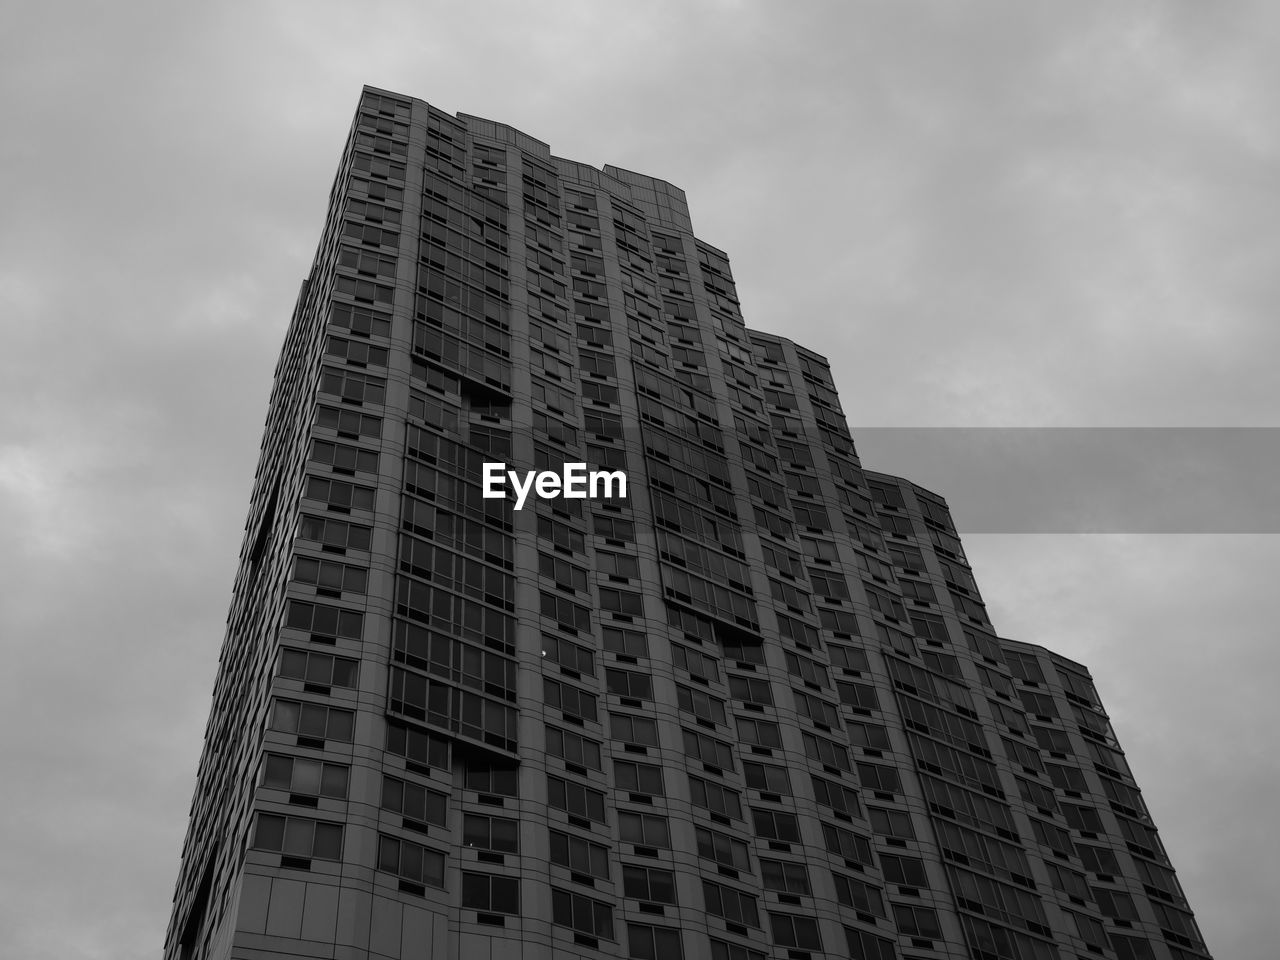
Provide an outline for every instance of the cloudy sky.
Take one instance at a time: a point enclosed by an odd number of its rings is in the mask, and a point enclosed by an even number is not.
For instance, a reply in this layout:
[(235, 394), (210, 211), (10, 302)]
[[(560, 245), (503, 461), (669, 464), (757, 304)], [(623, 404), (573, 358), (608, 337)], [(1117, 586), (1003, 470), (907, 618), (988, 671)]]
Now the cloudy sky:
[[(0, 33), (0, 314), (7, 343), (0, 353), (0, 644), (0, 953), (25, 960), (120, 960), (159, 956), (275, 359), (298, 286), (311, 261), (336, 163), (362, 83), (371, 83), (524, 129), (565, 157), (645, 171), (686, 189), (698, 235), (730, 253), (748, 325), (785, 334), (830, 357), (856, 440), (859, 427), (1277, 427), (1280, 281), (1280, 7), (1262, 2), (706, 2), (376, 3), (10, 3)], [(1221, 960), (1274, 957), (1280, 884), (1277, 757), (1276, 537), (1206, 522), (1193, 503), (1158, 532), (1118, 519), (1103, 534), (1035, 524), (965, 537), (979, 581), (1001, 634), (1051, 647), (1090, 666), (1210, 946)], [(947, 495), (962, 528), (986, 489), (1016, 498), (998, 468), (986, 483), (941, 489), (947, 466), (915, 450), (911, 476)], [(859, 447), (870, 468), (907, 469), (877, 429)], [(1205, 503), (1235, 502), (1240, 473), (1206, 470)], [(1255, 476), (1241, 496), (1266, 497)]]

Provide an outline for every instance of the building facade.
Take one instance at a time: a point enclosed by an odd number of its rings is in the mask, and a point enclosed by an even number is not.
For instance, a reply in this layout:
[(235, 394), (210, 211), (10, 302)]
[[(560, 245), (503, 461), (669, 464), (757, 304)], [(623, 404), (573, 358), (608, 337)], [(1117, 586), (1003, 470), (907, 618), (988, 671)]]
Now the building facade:
[[(644, 175), (569, 162), (512, 128), (366, 87), (342, 158), (317, 256), (297, 301), (275, 380), (165, 949), (165, 958), (649, 958), (701, 960), (950, 958), (1184, 960), (1209, 956), (1086, 669), (1041, 648), (996, 637), (943, 499), (906, 481), (861, 468), (825, 359), (785, 339), (745, 329), (726, 255), (694, 237), (682, 191)], [(484, 496), (485, 463), (559, 472), (567, 462), (626, 475), (626, 497)]]

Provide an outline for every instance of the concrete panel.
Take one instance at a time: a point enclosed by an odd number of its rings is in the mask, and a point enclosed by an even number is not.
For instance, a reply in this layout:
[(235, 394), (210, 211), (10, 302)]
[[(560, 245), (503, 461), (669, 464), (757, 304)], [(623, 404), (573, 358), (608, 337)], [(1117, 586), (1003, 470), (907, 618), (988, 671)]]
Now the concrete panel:
[(266, 933), (266, 927), (272, 880), (267, 877), (248, 875), (243, 878), (235, 924), (236, 930), (247, 933), (262, 934)]
[(298, 938), (301, 933), (304, 898), (307, 884), (301, 881), (276, 878), (272, 884), (270, 904), (265, 931), (267, 935), (291, 938)]
[(307, 887), (303, 916), (302, 939), (333, 943), (335, 936), (338, 910), (339, 892), (337, 887), (310, 882)]
[(373, 900), (372, 919), (369, 942), (370, 950), (397, 959), (401, 957), (402, 923), (402, 906), (399, 902), (375, 895)]
[(413, 905), (405, 905), (403, 915), (401, 949), (402, 960), (431, 960), (433, 927), (436, 918), (431, 912)]
[(336, 937), (337, 943), (366, 951), (368, 946), (372, 896), (366, 891), (343, 888), (340, 893)]

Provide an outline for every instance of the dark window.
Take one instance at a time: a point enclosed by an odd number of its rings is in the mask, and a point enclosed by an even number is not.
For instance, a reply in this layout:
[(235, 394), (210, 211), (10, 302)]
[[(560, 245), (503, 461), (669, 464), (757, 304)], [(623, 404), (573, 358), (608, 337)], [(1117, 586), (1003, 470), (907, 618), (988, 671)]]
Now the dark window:
[(290, 792), (298, 795), (346, 799), (348, 786), (349, 768), (344, 765), (297, 757), (275, 754), (267, 754), (263, 765), (262, 786)]
[(633, 923), (628, 923), (628, 956), (634, 960), (683, 960), (680, 930)]
[(629, 898), (655, 903), (676, 904), (675, 876), (671, 871), (633, 865), (624, 865), (622, 869), (624, 893)]
[(429, 789), (415, 783), (384, 775), (382, 793), (382, 807), (417, 822), (444, 826), (446, 822), (446, 814), (448, 799), (447, 794)]
[(614, 940), (612, 907), (607, 903), (595, 900), (586, 896), (552, 887), (553, 922), (558, 925), (566, 926), (581, 934), (610, 940)]
[(620, 838), (625, 842), (647, 847), (669, 848), (670, 844), (668, 827), (665, 817), (654, 815), (625, 812), (618, 812)]
[(411, 882), (443, 888), (445, 858), (444, 854), (413, 842), (384, 835), (379, 835), (378, 869), (397, 875)]
[(518, 878), (491, 875), (464, 871), (462, 875), (462, 889), (461, 904), (464, 909), (473, 909), (478, 911), (519, 915), (520, 911), (519, 882)]
[(519, 825), (517, 820), (473, 814), (465, 814), (463, 821), (463, 845), (467, 847), (504, 853), (519, 853)]
[(284, 678), (298, 680), (314, 684), (344, 688), (354, 688), (356, 684), (358, 664), (356, 660), (314, 652), (281, 648), (279, 675)]
[(343, 827), (339, 824), (326, 823), (303, 817), (289, 817), (260, 813), (257, 819), (253, 849), (282, 853), (286, 856), (332, 860), (341, 860)]
[(823, 949), (817, 922), (811, 918), (770, 912), (769, 916), (774, 942), (781, 946), (803, 950), (814, 951)]
[(810, 895), (811, 891), (807, 870), (804, 864), (766, 859), (762, 858), (760, 862), (762, 876), (765, 888), (787, 894), (802, 895)]
[(760, 925), (755, 897), (745, 892), (732, 887), (707, 880), (702, 881), (704, 895), (705, 907), (708, 913), (722, 918), (729, 922), (752, 927), (759, 927)]
[(607, 881), (609, 877), (609, 865), (611, 857), (609, 848), (563, 832), (553, 830), (550, 834), (552, 863), (563, 866), (574, 872), (602, 879)]

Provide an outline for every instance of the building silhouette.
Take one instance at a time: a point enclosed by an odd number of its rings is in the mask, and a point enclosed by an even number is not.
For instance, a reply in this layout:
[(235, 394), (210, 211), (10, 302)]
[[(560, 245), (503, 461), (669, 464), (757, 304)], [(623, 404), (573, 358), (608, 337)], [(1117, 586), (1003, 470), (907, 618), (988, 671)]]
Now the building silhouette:
[[(299, 296), (277, 369), (165, 948), (165, 958), (638, 958), (735, 960), (845, 958), (1201, 958), (1206, 949), (1085, 667), (1038, 647), (996, 637), (944, 501), (931, 491), (861, 467), (825, 359), (784, 338), (745, 329), (726, 255), (694, 237), (683, 192), (651, 177), (567, 161), (513, 128), (366, 87), (341, 161), (316, 259)], [(484, 464), (559, 472), (567, 462), (627, 475), (627, 497), (484, 497)]]

